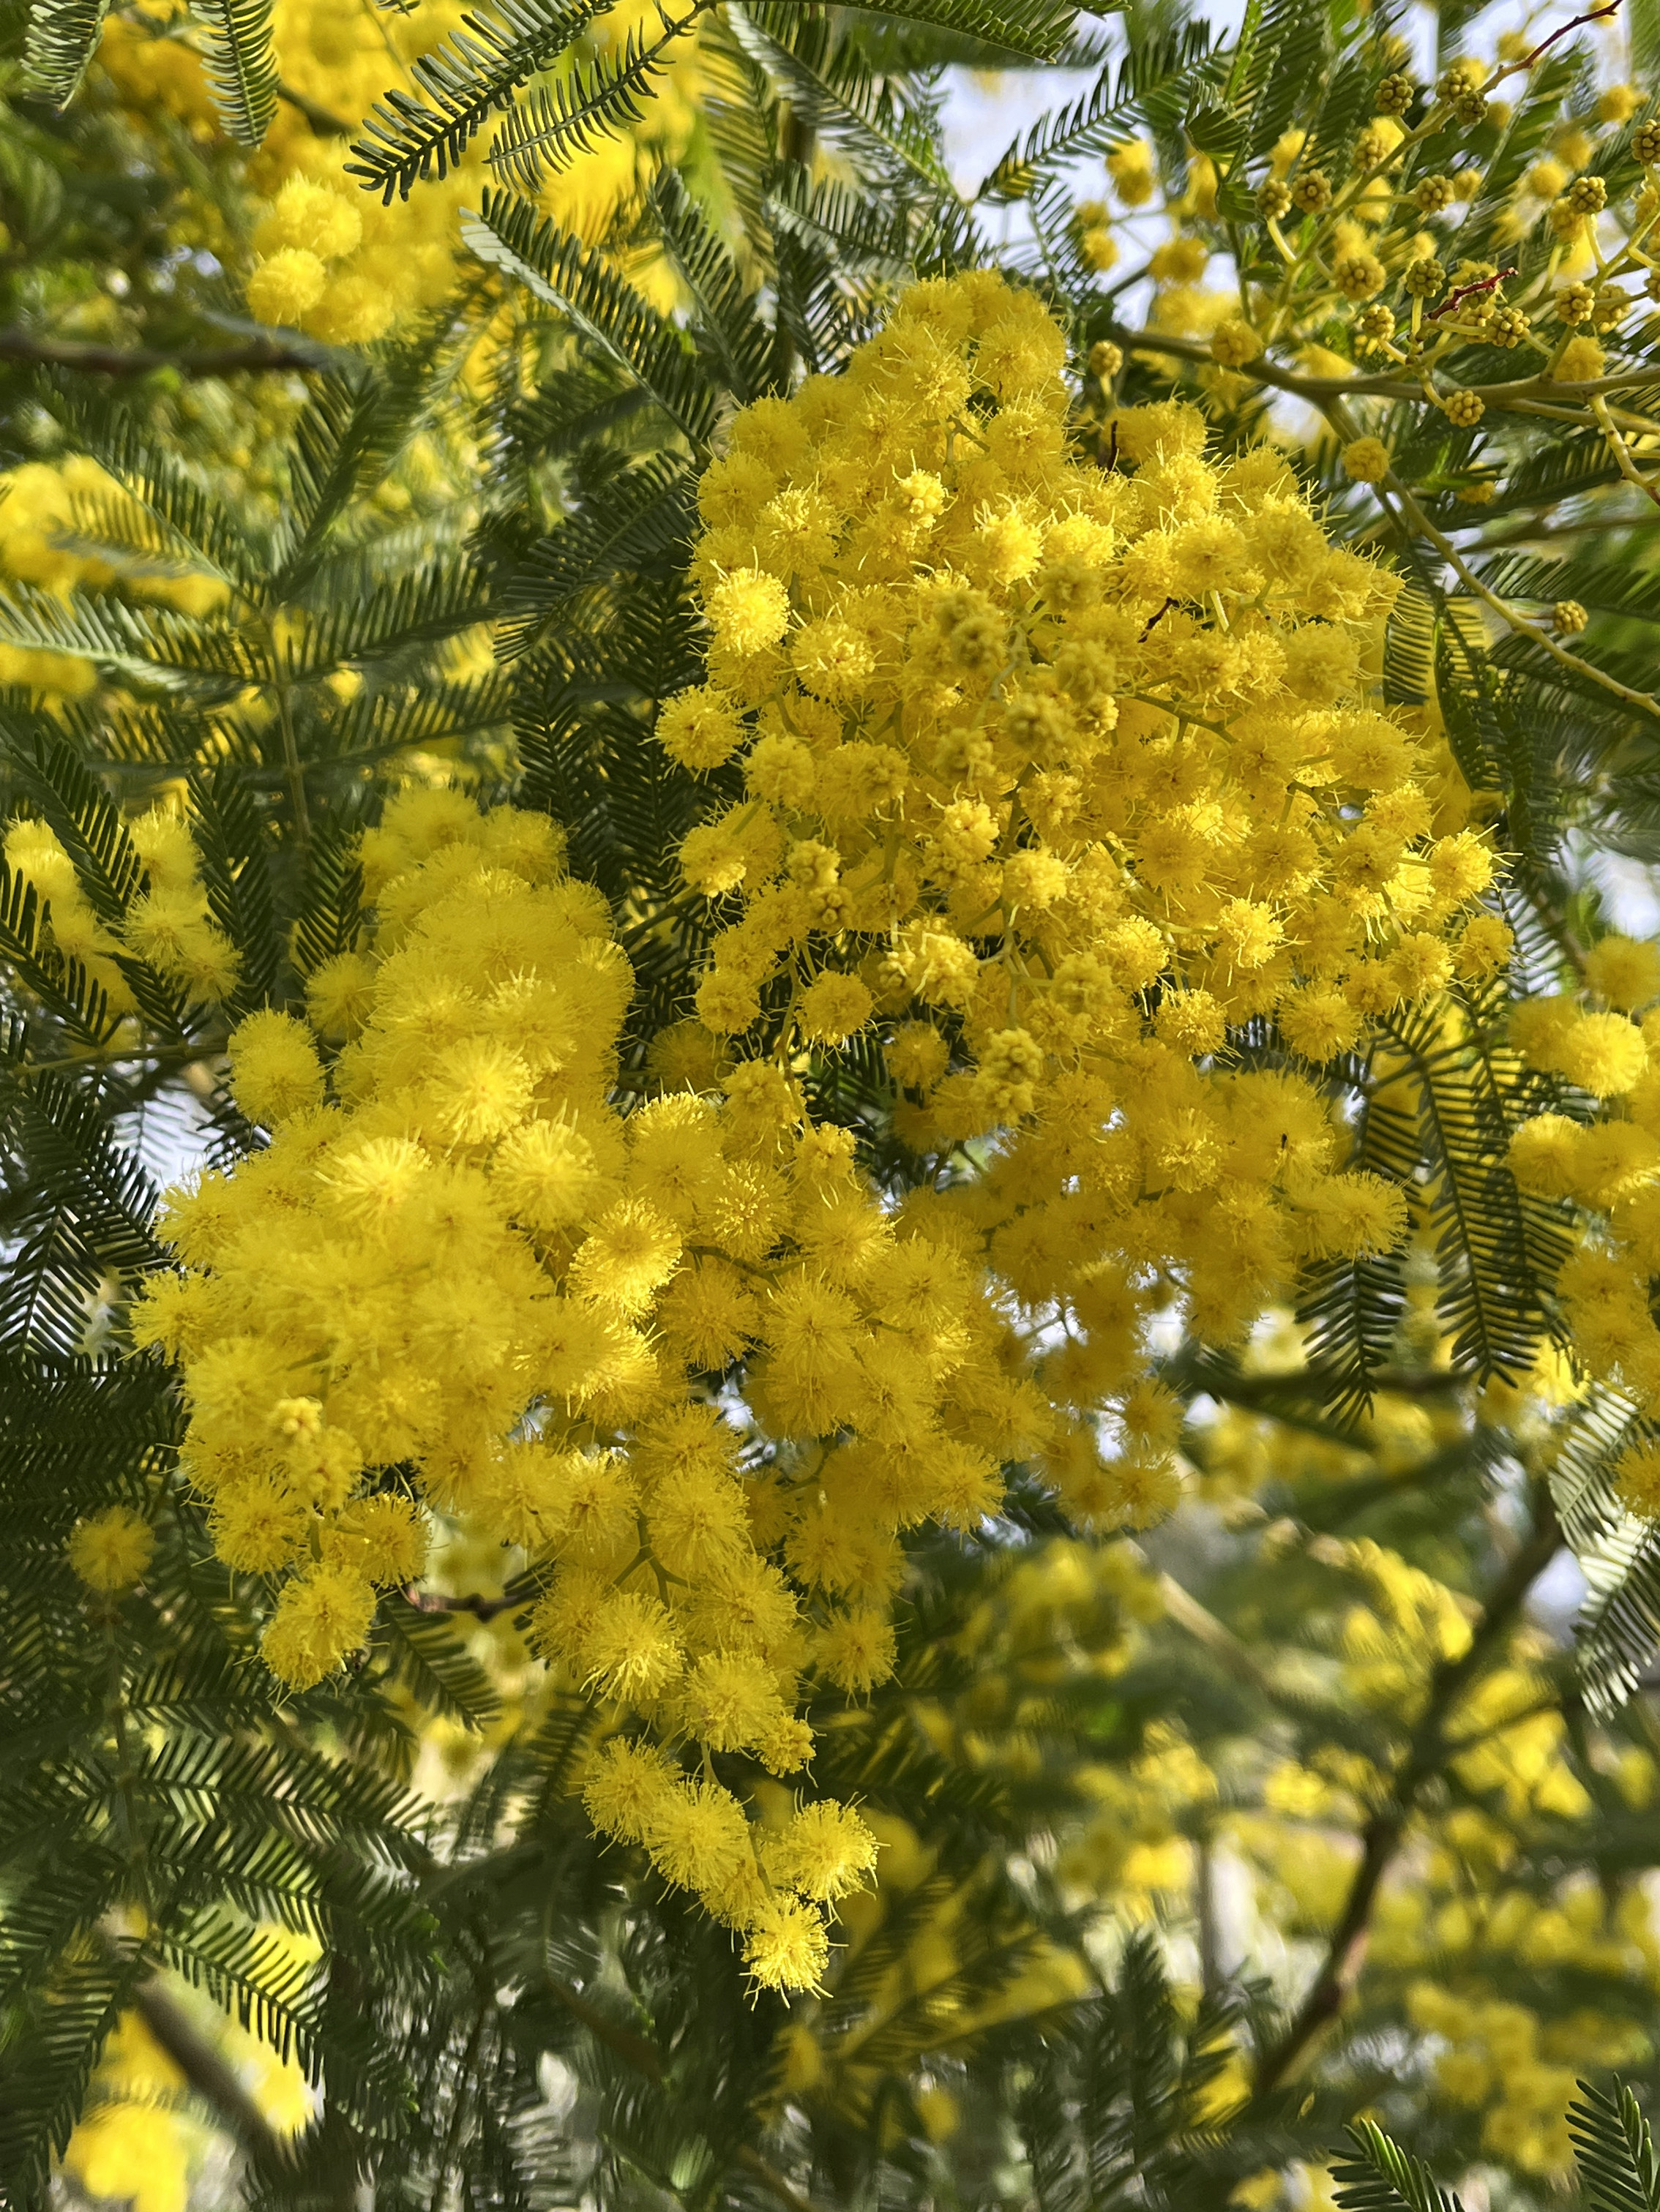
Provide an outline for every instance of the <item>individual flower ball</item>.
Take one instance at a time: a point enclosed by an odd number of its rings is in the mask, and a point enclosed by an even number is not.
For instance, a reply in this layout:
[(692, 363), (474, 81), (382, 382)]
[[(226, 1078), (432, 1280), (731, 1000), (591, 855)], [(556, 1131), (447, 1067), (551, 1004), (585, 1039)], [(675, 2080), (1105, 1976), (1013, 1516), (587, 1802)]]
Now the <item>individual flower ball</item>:
[(1482, 420), (1486, 411), (1485, 402), (1479, 392), (1467, 387), (1449, 392), (1441, 403), (1448, 420), (1461, 428), (1472, 428)]
[(1357, 349), (1359, 352), (1369, 353), (1387, 346), (1395, 335), (1395, 319), (1393, 311), (1383, 306), (1374, 304), (1362, 308), (1354, 318), (1353, 325)]
[(1375, 485), (1385, 479), (1391, 467), (1391, 458), (1387, 447), (1376, 437), (1365, 436), (1353, 441), (1344, 447), (1341, 456), (1344, 471), (1353, 481)]
[(1587, 988), (1621, 1012), (1634, 1012), (1660, 998), (1660, 945), (1614, 933), (1599, 940), (1586, 951), (1584, 976)]
[(253, 242), (256, 253), (270, 258), (289, 249), (300, 249), (325, 262), (351, 254), (362, 240), (362, 227), (359, 209), (332, 190), (296, 174), (285, 180), (270, 210), (256, 228)]
[(656, 730), (657, 740), (675, 761), (696, 773), (721, 766), (735, 752), (745, 737), (745, 726), (733, 704), (715, 690), (702, 687), (679, 693), (667, 702), (660, 713)]
[(304, 1024), (283, 1013), (269, 1010), (248, 1017), (232, 1031), (227, 1048), (233, 1093), (241, 1110), (252, 1121), (273, 1127), (320, 1103), (324, 1089), (323, 1072), (310, 1031)]
[(257, 264), (247, 282), (246, 295), (249, 311), (258, 323), (297, 329), (322, 300), (329, 280), (323, 261), (315, 252), (302, 246), (285, 246)]
[(272, 1673), (289, 1687), (301, 1691), (314, 1686), (366, 1642), (374, 1608), (374, 1589), (368, 1577), (348, 1567), (321, 1565), (286, 1583), (262, 1640), (261, 1653)]
[(1237, 317), (1231, 317), (1219, 323), (1211, 337), (1212, 356), (1221, 366), (1230, 368), (1243, 368), (1262, 351), (1262, 343), (1260, 336), (1250, 324)]
[(1371, 299), (1383, 289), (1387, 278), (1387, 273), (1381, 261), (1369, 251), (1347, 256), (1337, 263), (1333, 273), (1337, 289), (1348, 300), (1358, 301)]
[(875, 1004), (869, 988), (857, 977), (827, 970), (819, 975), (802, 995), (798, 1012), (802, 1033), (812, 1042), (840, 1046), (869, 1019)]
[(1426, 253), (1409, 260), (1402, 275), (1402, 289), (1413, 298), (1425, 300), (1438, 298), (1447, 289), (1447, 272), (1444, 264), (1435, 255)]
[(1290, 189), (1291, 206), (1305, 214), (1315, 214), (1323, 210), (1331, 204), (1333, 194), (1330, 180), (1323, 172), (1316, 169), (1300, 173), (1292, 181)]
[(745, 567), (724, 577), (707, 595), (706, 611), (717, 638), (740, 655), (754, 654), (780, 642), (788, 628), (790, 609), (787, 594), (781, 581), (753, 568)]
[(135, 1587), (143, 1578), (155, 1551), (155, 1533), (140, 1515), (126, 1506), (113, 1505), (87, 1519), (77, 1522), (69, 1539), (67, 1551), (70, 1568), (88, 1588), (101, 1594), (115, 1594)]
[(1548, 372), (1554, 380), (1565, 383), (1593, 382), (1604, 374), (1606, 363), (1602, 349), (1595, 338), (1582, 335), (1570, 339), (1561, 349)]

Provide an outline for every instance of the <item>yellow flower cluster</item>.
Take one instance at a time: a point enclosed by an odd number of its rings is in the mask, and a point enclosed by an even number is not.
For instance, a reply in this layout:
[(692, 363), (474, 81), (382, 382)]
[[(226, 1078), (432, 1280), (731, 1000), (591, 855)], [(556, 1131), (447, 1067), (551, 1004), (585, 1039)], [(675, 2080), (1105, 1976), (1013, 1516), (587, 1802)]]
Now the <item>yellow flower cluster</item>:
[[(1409, 1908), (1423, 1900), (1403, 1894), (1379, 1931), (1379, 1948), (1386, 1957), (1403, 1952), (1435, 1966), (1435, 1978), (1414, 1980), (1406, 1995), (1412, 2026), (1432, 2039), (1435, 2087), (1450, 2104), (1481, 2111), (1482, 2148), (1525, 2173), (1560, 2176), (1572, 2167), (1572, 2142), (1565, 2117), (1578, 2081), (1590, 2068), (1639, 2064), (1648, 2054), (1648, 2039), (1637, 2022), (1649, 2012), (1660, 1964), (1648, 1899), (1637, 1887), (1610, 1900), (1590, 1880), (1572, 1883), (1543, 1902), (1528, 1888), (1495, 1882), (1490, 1875), (1482, 1893), (1452, 1899), (1420, 1927)], [(1634, 2020), (1582, 2005), (1556, 2014), (1488, 1993), (1498, 1985), (1524, 1986), (1529, 1977), (1564, 1973), (1604, 1976), (1628, 1986)]]
[(158, 805), (129, 820), (126, 831), (144, 872), (142, 889), (126, 902), (118, 921), (102, 921), (88, 901), (71, 857), (48, 823), (31, 817), (15, 820), (6, 832), (3, 849), (9, 866), (32, 884), (46, 906), (49, 944), (67, 960), (78, 963), (106, 995), (110, 1013), (119, 1016), (136, 1014), (137, 1004), (124, 961), (139, 960), (191, 1004), (221, 1002), (234, 990), (239, 968), (238, 955), (212, 915), (190, 825), (182, 817)]
[[(631, 978), (599, 895), (561, 875), (559, 836), (544, 818), (427, 790), (398, 799), (362, 848), (375, 935), (309, 979), (311, 1024), (265, 1011), (231, 1034), (231, 1085), (243, 1113), (273, 1133), (265, 1151), (173, 1198), (167, 1231), (185, 1270), (151, 1279), (132, 1328), (181, 1360), (191, 1417), (183, 1459), (231, 1568), (280, 1579), (264, 1656), (285, 1681), (313, 1684), (364, 1641), (380, 1586), (420, 1574), (430, 1506), (546, 1563), (532, 1640), (573, 1680), (639, 1715), (659, 1741), (753, 1755), (779, 1775), (803, 1766), (813, 1739), (795, 1712), (804, 1672), (857, 1693), (891, 1671), (889, 1603), (903, 1572), (899, 1532), (927, 1518), (972, 1528), (1001, 1501), (1001, 1465), (1044, 1433), (1043, 1399), (1007, 1362), (1007, 1333), (949, 1220), (922, 1206), (890, 1212), (856, 1172), (848, 1134), (806, 1125), (797, 1088), (773, 1061), (733, 1067), (719, 1098), (668, 1091), (622, 1116), (609, 1102)], [(660, 1748), (614, 1738), (587, 1778), (587, 1804), (601, 1829), (644, 1843), (659, 1869), (745, 1934), (756, 1977), (781, 1985), (814, 1981), (825, 1955), (820, 1906), (866, 1871), (873, 1847), (853, 1814), (812, 1806), (757, 1859), (739, 1802), (711, 1778), (688, 1782)], [(745, 1360), (742, 1407), (719, 1390)], [(326, 1070), (316, 1038), (339, 1041)]]
[[(452, 0), (427, 0), (384, 14), (344, 0), (277, 0), (274, 31), (285, 92), (264, 144), (247, 160), (246, 179), (258, 200), (246, 297), (253, 317), (337, 344), (369, 343), (441, 302), (454, 286), (458, 217), (490, 179), (484, 157), (489, 137), (475, 142), (447, 174), (385, 206), (344, 173), (350, 136), (388, 90), (411, 91), (410, 64), (461, 27), (465, 11)], [(215, 111), (186, 10), (174, 0), (143, 0), (132, 12), (111, 21), (100, 59), (119, 96), (141, 119), (160, 108), (208, 143), (217, 134)], [(546, 183), (539, 204), (566, 227), (598, 241), (637, 192), (642, 138), (678, 149), (691, 134), (698, 72), (694, 43), (689, 40), (633, 135), (605, 139)], [(599, 49), (622, 45), (636, 27), (658, 27), (649, 0), (621, 0), (593, 33)], [(184, 232), (236, 266), (242, 256), (215, 210), (191, 204), (181, 219)]]
[[(1613, 934), (1595, 944), (1586, 955), (1580, 992), (1525, 1000), (1511, 1014), (1512, 1034), (1526, 1065), (1564, 1087), (1563, 1106), (1579, 1101), (1578, 1111), (1543, 1110), (1521, 1124), (1511, 1142), (1508, 1162), (1520, 1188), (1541, 1198), (1572, 1200), (1584, 1215), (1584, 1236), (1560, 1272), (1556, 1289), (1577, 1358), (1596, 1380), (1623, 1388), (1648, 1425), (1660, 1412), (1660, 1336), (1651, 1306), (1651, 1284), (1660, 1273), (1660, 946)], [(1639, 1442), (1620, 1462), (1620, 1487), (1632, 1510), (1660, 1515), (1660, 1447)]]
[[(933, 1206), (1024, 1310), (1066, 1317), (1042, 1365), (1054, 1404), (1089, 1414), (1114, 1401), (1129, 1446), (1110, 1474), (1079, 1426), (1050, 1455), (1055, 1479), (1075, 1513), (1135, 1517), (1167, 1491), (1177, 1408), (1144, 1379), (1137, 1339), (1154, 1278), (1182, 1282), (1196, 1333), (1236, 1342), (1304, 1258), (1390, 1249), (1406, 1227), (1400, 1194), (1375, 1177), (1347, 1172), (1312, 1072), (1362, 1043), (1371, 1016), (1433, 1000), (1456, 974), (1483, 975), (1508, 951), (1504, 924), (1475, 907), (1494, 875), (1490, 848), (1468, 828), (1449, 758), (1376, 703), (1366, 674), (1395, 584), (1366, 561), (1330, 546), (1281, 457), (1269, 447), (1212, 462), (1197, 410), (1171, 403), (1120, 413), (1105, 468), (1069, 449), (1064, 335), (1035, 297), (984, 271), (914, 287), (844, 374), (744, 410), (699, 492), (705, 527), (694, 563), (711, 630), (707, 684), (666, 704), (657, 736), (678, 762), (706, 771), (740, 753), (746, 797), (699, 823), (681, 848), (684, 875), (724, 920), (695, 1002), (708, 1029), (787, 1054), (879, 1038), (902, 1139), (925, 1155), (1005, 1132), (990, 1171)], [(1247, 1072), (1233, 1048), (1274, 1024), (1293, 1065)]]

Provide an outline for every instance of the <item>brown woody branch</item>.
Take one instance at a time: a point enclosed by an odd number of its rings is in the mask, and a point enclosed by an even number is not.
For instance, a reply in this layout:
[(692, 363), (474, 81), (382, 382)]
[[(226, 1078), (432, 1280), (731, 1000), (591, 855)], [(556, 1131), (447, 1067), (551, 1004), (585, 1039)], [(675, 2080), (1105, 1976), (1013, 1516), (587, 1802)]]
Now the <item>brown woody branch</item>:
[(1324, 2027), (1342, 2012), (1363, 1967), (1372, 1916), (1383, 1880), (1399, 1852), (1426, 1786), (1461, 1747), (1449, 1734), (1449, 1723), (1460, 1698), (1493, 1659), (1533, 1584), (1556, 1556), (1563, 1537), (1548, 1497), (1541, 1492), (1535, 1497), (1534, 1532), (1511, 1559), (1490, 1595), (1465, 1652), (1458, 1659), (1442, 1662), (1432, 1678), (1428, 1699), (1384, 1803), (1371, 1817), (1361, 1836), (1361, 1856), (1320, 1968), (1282, 2037), (1262, 2057), (1253, 2087), (1259, 2100), (1276, 2088)]
[(85, 373), (117, 377), (139, 376), (166, 369), (187, 378), (219, 377), (239, 373), (282, 371), (315, 373), (324, 365), (317, 353), (275, 340), (253, 340), (224, 347), (170, 351), (146, 347), (123, 348), (79, 341), (49, 338), (15, 326), (0, 328), (0, 361), (72, 369)]
[(520, 1609), (532, 1601), (525, 1594), (490, 1595), (476, 1593), (455, 1595), (447, 1594), (422, 1592), (413, 1583), (405, 1585), (399, 1594), (413, 1609), (429, 1614), (467, 1613), (484, 1622), (491, 1621), (504, 1613)]
[(257, 2163), (266, 2166), (287, 2162), (291, 2155), (289, 2145), (273, 2128), (233, 2068), (198, 2030), (159, 1982), (153, 1980), (143, 1985), (133, 1998), (133, 2008), (158, 2045), (179, 2068), (191, 2087), (211, 2105), (245, 2151)]
[(1523, 58), (1519, 65), (1523, 69), (1531, 68), (1554, 45), (1584, 24), (1609, 17), (1617, 13), (1620, 0), (1608, 0), (1607, 4), (1576, 16), (1550, 34)]

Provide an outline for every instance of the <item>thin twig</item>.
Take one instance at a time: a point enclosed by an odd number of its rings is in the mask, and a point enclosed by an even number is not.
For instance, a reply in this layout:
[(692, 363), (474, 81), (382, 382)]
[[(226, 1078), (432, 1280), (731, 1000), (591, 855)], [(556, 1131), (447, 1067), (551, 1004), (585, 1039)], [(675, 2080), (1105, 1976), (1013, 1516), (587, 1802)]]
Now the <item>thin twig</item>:
[(1432, 1678), (1427, 1702), (1395, 1775), (1387, 1801), (1369, 1820), (1361, 1837), (1361, 1856), (1320, 1968), (1283, 2036), (1262, 2056), (1253, 2091), (1260, 2100), (1274, 2090), (1324, 2027), (1342, 2011), (1363, 1966), (1373, 1911), (1384, 1876), (1397, 1856), (1426, 1785), (1446, 1760), (1458, 1757), (1464, 1747), (1448, 1735), (1448, 1725), (1461, 1698), (1492, 1661), (1532, 1586), (1561, 1548), (1562, 1534), (1547, 1493), (1536, 1495), (1534, 1532), (1511, 1559), (1487, 1600), (1463, 1655), (1439, 1664)]
[(1605, 400), (1598, 394), (1590, 399), (1590, 408), (1614, 453), (1622, 477), (1645, 494), (1651, 501), (1660, 507), (1660, 488), (1639, 473), (1632, 457), (1623, 435), (1614, 420)]
[(316, 135), (325, 137), (349, 137), (356, 126), (313, 100), (309, 97), (285, 82), (278, 80), (277, 97), (296, 110)]
[[(1280, 366), (1260, 354), (1236, 374), (1244, 379), (1268, 384), (1316, 404), (1346, 397), (1383, 397), (1428, 404), (1421, 383), (1396, 375), (1307, 376)], [(1507, 411), (1519, 400), (1588, 401), (1598, 394), (1660, 384), (1660, 370), (1651, 368), (1622, 372), (1596, 379), (1568, 382), (1541, 375), (1480, 386), (1480, 394), (1488, 407)], [(1212, 364), (1214, 358), (1207, 343), (1159, 332), (1113, 325), (1109, 334), (1127, 350), (1152, 350), (1197, 363)]]
[(421, 1592), (413, 1583), (404, 1586), (400, 1594), (411, 1608), (428, 1614), (469, 1613), (483, 1622), (491, 1621), (504, 1613), (522, 1608), (532, 1601), (527, 1595), (506, 1593), (495, 1596), (475, 1593), (459, 1595)]
[(1608, 0), (1608, 3), (1591, 11), (1576, 16), (1558, 28), (1523, 57), (1517, 66), (1524, 69), (1530, 68), (1553, 46), (1576, 29), (1588, 23), (1609, 17), (1617, 13), (1620, 0)]
[(198, 2030), (157, 1980), (143, 1984), (133, 1998), (133, 2008), (157, 2044), (179, 2069), (192, 2088), (214, 2107), (249, 2156), (262, 2165), (283, 2164), (291, 2160), (291, 2146), (271, 2125), (255, 2100), (225, 2059)]
[(1563, 648), (1542, 626), (1518, 614), (1468, 567), (1450, 539), (1430, 522), (1411, 492), (1392, 472), (1383, 480), (1421, 534), (1429, 539), (1468, 589), (1496, 613), (1512, 631), (1530, 640), (1563, 666), (1588, 679), (1656, 720), (1660, 720), (1660, 699), (1622, 684), (1588, 660)]

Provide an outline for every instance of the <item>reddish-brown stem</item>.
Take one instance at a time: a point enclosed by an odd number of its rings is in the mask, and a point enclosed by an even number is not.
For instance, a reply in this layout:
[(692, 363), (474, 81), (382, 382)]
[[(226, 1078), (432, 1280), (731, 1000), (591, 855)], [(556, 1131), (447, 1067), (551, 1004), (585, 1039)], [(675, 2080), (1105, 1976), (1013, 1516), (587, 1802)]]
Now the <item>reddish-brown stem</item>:
[(1529, 68), (1554, 45), (1577, 28), (1587, 23), (1609, 17), (1617, 13), (1620, 0), (1608, 0), (1608, 4), (1577, 16), (1552, 33), (1523, 58), (1521, 66)]

